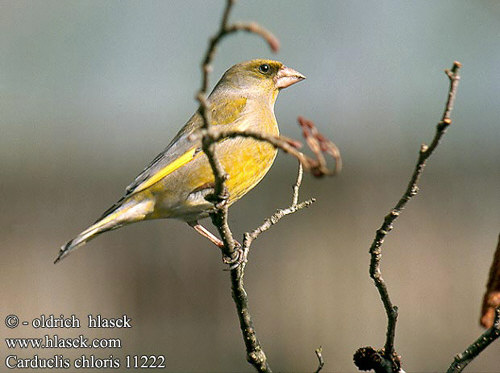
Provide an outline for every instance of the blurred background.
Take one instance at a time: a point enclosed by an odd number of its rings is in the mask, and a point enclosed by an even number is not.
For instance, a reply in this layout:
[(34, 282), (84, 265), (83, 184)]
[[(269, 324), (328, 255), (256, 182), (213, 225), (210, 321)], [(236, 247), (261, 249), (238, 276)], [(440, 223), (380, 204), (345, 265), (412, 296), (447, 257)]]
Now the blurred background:
[[(274, 371), (313, 371), (317, 364), (313, 349), (322, 345), (327, 371), (353, 372), (352, 354), (361, 346), (383, 347), (386, 321), (383, 308), (368, 273), (368, 248), (384, 216), (400, 197), (413, 170), (421, 142), (430, 143), (446, 99), (448, 80), (443, 71), (456, 60), (464, 64), (452, 125), (424, 172), (420, 192), (396, 223), (383, 248), (382, 270), (393, 300), (401, 308), (395, 345), (407, 372), (445, 371), (453, 357), (483, 332), (478, 324), (480, 304), (500, 227), (500, 118), (500, 1), (272, 1), (238, 1), (231, 20), (255, 20), (276, 33), (283, 49), (275, 57), (260, 38), (244, 33), (226, 39), (218, 50), (211, 82), (212, 86), (226, 69), (237, 62), (258, 57), (276, 58), (306, 75), (309, 79), (282, 92), (275, 107), (282, 134), (300, 139), (296, 118), (299, 114), (315, 121), (321, 131), (336, 142), (342, 153), (345, 168), (338, 177), (317, 179), (306, 174), (300, 197), (317, 197), (314, 206), (287, 218), (253, 243), (245, 281), (257, 332)], [(0, 0), (0, 258), (1, 337), (37, 337), (48, 333), (71, 337), (120, 337), (122, 350), (8, 350), (0, 343), (1, 365), (8, 354), (75, 357), (92, 354), (101, 357), (149, 354), (166, 355), (166, 371), (209, 372), (250, 372), (230, 290), (229, 274), (223, 271), (220, 252), (181, 221), (162, 220), (132, 225), (99, 237), (57, 265), (52, 264), (60, 246), (89, 225), (124, 193), (124, 187), (159, 153), (196, 109), (194, 95), (200, 84), (200, 62), (210, 36), (218, 29), (224, 1), (46, 1)], [(297, 164), (290, 156), (280, 155), (267, 177), (249, 194), (230, 209), (230, 223), (237, 237), (289, 202)], [(23, 321), (50, 314), (78, 315), (85, 327), (88, 313), (110, 317), (131, 316), (133, 328), (126, 330), (60, 330), (6, 329), (3, 317), (16, 313)], [(500, 372), (500, 343), (495, 343), (470, 365), (469, 371)]]

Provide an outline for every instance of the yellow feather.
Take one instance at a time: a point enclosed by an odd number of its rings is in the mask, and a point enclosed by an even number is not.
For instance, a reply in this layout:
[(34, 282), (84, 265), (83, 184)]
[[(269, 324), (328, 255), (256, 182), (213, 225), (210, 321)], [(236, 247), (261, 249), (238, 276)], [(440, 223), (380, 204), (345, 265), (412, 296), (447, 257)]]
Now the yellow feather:
[(192, 160), (196, 149), (194, 146), (192, 149), (185, 153), (177, 159), (171, 163), (166, 166), (153, 176), (142, 183), (138, 185), (136, 189), (134, 189), (134, 194), (143, 190), (149, 187), (162, 179), (166, 176), (187, 163)]

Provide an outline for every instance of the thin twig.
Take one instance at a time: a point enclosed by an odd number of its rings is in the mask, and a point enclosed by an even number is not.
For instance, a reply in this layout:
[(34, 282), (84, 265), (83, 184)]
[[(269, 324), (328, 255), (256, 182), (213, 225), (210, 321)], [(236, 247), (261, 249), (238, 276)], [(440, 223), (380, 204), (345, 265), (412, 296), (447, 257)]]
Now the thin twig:
[(463, 352), (457, 355), (447, 371), (447, 373), (459, 373), (476, 357), (486, 348), (497, 339), (500, 335), (500, 307), (495, 310), (495, 316), (494, 321), (492, 326), (487, 330), (474, 342)]
[[(207, 156), (214, 175), (214, 204), (215, 210), (211, 216), (214, 223), (218, 230), (224, 245), (222, 249), (224, 257), (231, 258), (235, 257), (235, 242), (231, 231), (227, 223), (227, 208), (224, 203), (228, 198), (225, 183), (228, 177), (215, 152), (215, 144), (207, 138), (203, 136), (202, 141), (202, 149)], [(205, 54), (202, 65), (202, 82), (201, 87), (196, 97), (200, 104), (199, 112), (203, 120), (203, 128), (208, 129), (211, 122), (210, 113), (206, 98), (206, 94), (208, 86), (209, 75), (211, 71), (211, 64), (215, 54), (217, 45), (226, 34), (226, 30), (234, 0), (227, 0), (221, 21), (219, 29), (216, 35), (210, 39), (209, 46)]]
[(297, 179), (293, 187), (292, 205), (287, 208), (278, 210), (271, 217), (266, 219), (262, 224), (251, 232), (244, 233), (243, 248), (243, 260), (241, 264), (231, 269), (231, 278), (232, 282), (233, 298), (237, 307), (240, 324), (241, 329), (244, 335), (244, 339), (247, 350), (247, 360), (259, 371), (266, 372), (270, 372), (264, 352), (257, 338), (250, 315), (248, 311), (248, 300), (243, 282), (247, 256), (252, 243), (259, 235), (267, 230), (285, 216), (298, 211), (312, 204), (316, 200), (312, 199), (298, 203), (299, 193), (299, 189), (302, 181), (303, 173), (302, 165), (299, 162)]
[[(317, 158), (310, 157), (298, 150), (303, 144), (293, 139), (283, 136), (276, 136), (250, 130), (235, 130), (217, 127), (212, 127), (202, 130), (194, 136), (199, 136), (203, 138), (210, 138), (210, 141), (217, 142), (228, 138), (245, 137), (266, 142), (274, 146), (295, 157), (303, 166), (305, 170), (311, 172), (314, 176), (319, 177), (327, 175), (334, 175), (340, 172), (342, 163), (339, 150), (334, 143), (328, 140), (322, 135), (317, 130), (313, 123), (301, 117), (298, 118), (299, 123), (304, 130), (304, 136), (308, 145)], [(328, 169), (324, 155), (325, 152), (329, 154), (334, 158), (335, 166), (333, 170)], [(307, 122), (307, 130), (303, 128)]]
[(298, 174), (296, 182), (293, 186), (293, 190), (292, 203), (289, 207), (282, 209), (278, 209), (273, 215), (266, 219), (264, 221), (259, 227), (255, 228), (252, 232), (248, 232), (244, 233), (243, 249), (246, 253), (254, 240), (262, 233), (266, 231), (281, 220), (284, 217), (300, 210), (308, 207), (315, 202), (314, 198), (309, 199), (298, 204), (299, 193), (299, 189), (302, 181), (303, 174), (303, 170), (302, 165), (299, 161)]
[(303, 174), (303, 167), (301, 163), (299, 161), (297, 176), (295, 184), (292, 187), (292, 193), (293, 191), (292, 198), (292, 206), (297, 205), (298, 203), (300, 187), (302, 182)]
[(271, 32), (258, 24), (253, 22), (249, 23), (237, 22), (229, 25), (229, 15), (236, 0), (227, 0), (218, 32), (209, 40), (209, 45), (202, 61), (202, 84), (197, 96), (198, 100), (200, 95), (206, 95), (209, 83), (209, 75), (212, 70), (211, 64), (214, 58), (217, 46), (223, 38), (233, 33), (244, 31), (261, 36), (268, 44), (273, 53), (279, 51), (279, 41)]
[(370, 276), (373, 280), (382, 300), (387, 316), (388, 322), (386, 340), (384, 350), (384, 358), (390, 361), (394, 361), (396, 355), (394, 349), (395, 331), (398, 313), (398, 309), (393, 304), (390, 298), (386, 284), (382, 277), (380, 268), (381, 252), (381, 247), (386, 235), (393, 229), (393, 224), (411, 198), (418, 193), (418, 188), (417, 184), (425, 166), (426, 162), (438, 145), (447, 128), (452, 123), (450, 116), (453, 106), (460, 77), (458, 73), (461, 66), (460, 62), (454, 62), (453, 67), (449, 70), (445, 70), (450, 82), (448, 97), (442, 117), (436, 128), (436, 132), (430, 146), (423, 144), (420, 149), (419, 157), (412, 176), (406, 190), (401, 198), (396, 205), (384, 219), (382, 226), (377, 230), (375, 238), (369, 250), (371, 256), (370, 265)]
[(322, 356), (322, 348), (321, 346), (315, 350), (315, 353), (317, 357), (318, 361), (318, 366), (315, 372), (315, 373), (319, 373), (322, 369), (324, 366), (324, 360)]
[(271, 32), (260, 25), (254, 22), (244, 23), (246, 22), (236, 22), (226, 28), (226, 33), (231, 33), (240, 31), (244, 31), (258, 35), (262, 37), (268, 44), (271, 50), (275, 53), (279, 51), (280, 45), (279, 41)]
[(230, 270), (231, 277), (233, 298), (237, 308), (240, 325), (242, 331), (247, 352), (247, 360), (260, 372), (271, 372), (264, 352), (256, 335), (252, 320), (248, 308), (248, 298), (243, 284), (245, 266), (248, 252), (253, 241), (262, 233), (278, 222), (281, 218), (308, 206), (315, 201), (312, 199), (298, 203), (299, 188), (302, 180), (303, 172), (301, 164), (299, 162), (298, 174), (297, 179), (293, 187), (292, 205), (288, 208), (279, 210), (269, 218), (265, 220), (263, 224), (249, 233), (244, 233), (243, 249), (243, 260), (240, 265), (235, 267)]

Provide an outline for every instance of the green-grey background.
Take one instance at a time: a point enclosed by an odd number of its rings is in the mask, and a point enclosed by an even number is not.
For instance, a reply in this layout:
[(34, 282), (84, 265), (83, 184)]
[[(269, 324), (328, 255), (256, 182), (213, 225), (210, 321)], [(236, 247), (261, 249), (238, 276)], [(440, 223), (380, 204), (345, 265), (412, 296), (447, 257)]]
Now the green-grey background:
[[(452, 126), (424, 172), (419, 196), (412, 201), (385, 242), (382, 269), (394, 301), (400, 308), (396, 345), (407, 371), (444, 371), (454, 356), (482, 332), (478, 324), (480, 303), (500, 226), (500, 127), (499, 120), (500, 72), (500, 1), (281, 1), (240, 1), (233, 11), (232, 20), (256, 20), (275, 32), (283, 49), (275, 57), (260, 38), (243, 33), (223, 41), (216, 58), (211, 84), (233, 63), (257, 57), (273, 57), (305, 74), (309, 79), (280, 93), (275, 111), (283, 134), (298, 138), (297, 114), (308, 117), (341, 148), (345, 167), (340, 177), (317, 180), (307, 174), (300, 196), (318, 198), (315, 206), (286, 219), (254, 243), (245, 275), (256, 329), (275, 371), (311, 371), (317, 365), (313, 350), (322, 344), (328, 371), (355, 371), (351, 354), (363, 345), (383, 346), (386, 316), (368, 274), (368, 247), (385, 214), (399, 198), (409, 178), (421, 143), (430, 141), (444, 104), (449, 83), (443, 71), (458, 59), (464, 66)], [(2, 337), (27, 337), (57, 333), (64, 336), (122, 337), (123, 350), (14, 350), (0, 347), (1, 365), (9, 352), (22, 356), (85, 355), (165, 354), (168, 371), (252, 371), (244, 356), (244, 348), (230, 291), (228, 272), (223, 272), (219, 252), (182, 222), (168, 220), (137, 224), (99, 237), (56, 266), (51, 263), (61, 245), (81, 231), (122, 195), (124, 186), (161, 150), (195, 110), (194, 94), (200, 83), (199, 65), (210, 35), (217, 30), (223, 1), (5, 1), (0, 1), (0, 229), (1, 263), (0, 279), (1, 319), (13, 312), (27, 321), (42, 314), (75, 314), (84, 321), (87, 313), (133, 317), (133, 329), (122, 331), (54, 330), (0, 329)], [(264, 182), (231, 209), (230, 222), (238, 237), (290, 200), (290, 186), (295, 177), (296, 161), (281, 154)], [(500, 372), (500, 346), (497, 341), (472, 364), (469, 371)]]

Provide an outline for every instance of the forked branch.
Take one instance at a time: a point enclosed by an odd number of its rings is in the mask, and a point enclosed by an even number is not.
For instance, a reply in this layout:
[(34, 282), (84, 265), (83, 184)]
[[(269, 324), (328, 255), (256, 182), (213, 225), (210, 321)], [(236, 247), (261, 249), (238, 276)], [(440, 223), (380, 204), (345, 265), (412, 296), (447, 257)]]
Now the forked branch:
[[(423, 171), (427, 161), (438, 145), (447, 128), (452, 122), (450, 117), (453, 107), (460, 78), (458, 73), (461, 66), (460, 62), (455, 62), (450, 70), (444, 70), (450, 81), (447, 99), (442, 117), (436, 127), (436, 132), (434, 138), (429, 146), (422, 144), (420, 150), (418, 160), (405, 192), (394, 208), (389, 213), (384, 219), (382, 226), (378, 229), (369, 251), (371, 256), (369, 271), (370, 275), (378, 291), (385, 309), (388, 320), (385, 347), (381, 350), (375, 350), (371, 347), (376, 353), (370, 354), (370, 356), (380, 357), (386, 361), (378, 364), (379, 369), (383, 369), (387, 372), (395, 373), (401, 369), (400, 358), (396, 353), (394, 348), (394, 344), (396, 325), (398, 314), (398, 309), (392, 302), (389, 295), (386, 283), (382, 277), (380, 266), (381, 256), (382, 252), (381, 248), (386, 235), (392, 230), (394, 221), (397, 219), (406, 205), (418, 192), (418, 188), (417, 184)], [(362, 369), (359, 364), (355, 361), (356, 365)], [(368, 366), (363, 365), (363, 369)]]
[[(206, 155), (211, 166), (215, 181), (214, 194), (214, 210), (210, 216), (220, 235), (224, 245), (221, 249), (225, 260), (230, 266), (230, 272), (232, 292), (247, 352), (247, 360), (260, 372), (271, 372), (266, 356), (256, 335), (248, 306), (248, 299), (243, 282), (245, 266), (251, 243), (262, 233), (278, 222), (282, 217), (309, 206), (314, 200), (309, 200), (299, 203), (298, 198), (299, 189), (303, 174), (302, 165), (313, 172), (316, 176), (323, 174), (334, 174), (327, 169), (323, 153), (330, 153), (336, 160), (336, 171), (340, 170), (340, 155), (335, 145), (319, 134), (311, 122), (304, 121), (308, 128), (306, 141), (317, 146), (313, 151), (317, 157), (316, 161), (296, 150), (300, 144), (295, 141), (282, 137), (271, 137), (258, 133), (230, 133), (211, 126), (211, 120), (206, 98), (212, 62), (219, 42), (226, 36), (239, 31), (245, 31), (256, 34), (265, 39), (272, 50), (277, 51), (279, 47), (279, 42), (271, 33), (261, 26), (255, 23), (229, 23), (229, 16), (235, 0), (227, 0), (218, 32), (211, 38), (202, 65), (202, 80), (201, 87), (196, 97), (200, 104), (199, 112), (203, 120), (202, 130), (196, 135), (201, 137), (202, 149)], [(224, 138), (232, 137), (243, 136), (252, 137), (261, 141), (265, 141), (294, 155), (299, 159), (299, 171), (293, 194), (292, 205), (285, 209), (280, 209), (260, 226), (251, 232), (245, 233), (242, 247), (235, 241), (228, 223), (228, 208), (226, 201), (229, 196), (225, 183), (228, 177), (216, 154), (216, 142)], [(323, 365), (321, 353), (316, 352), (321, 364), (320, 370)]]

